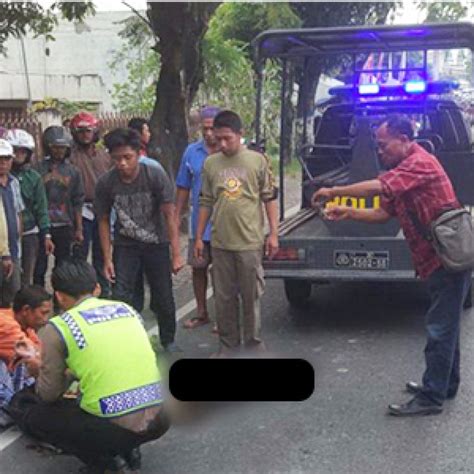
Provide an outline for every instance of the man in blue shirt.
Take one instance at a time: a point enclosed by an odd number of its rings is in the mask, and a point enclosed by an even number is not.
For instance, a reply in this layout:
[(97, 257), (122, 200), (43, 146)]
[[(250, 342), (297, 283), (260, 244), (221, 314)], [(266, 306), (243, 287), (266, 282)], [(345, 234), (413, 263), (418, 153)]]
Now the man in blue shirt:
[(190, 193), (192, 210), (188, 262), (192, 267), (193, 288), (197, 304), (197, 316), (190, 319), (184, 323), (183, 327), (191, 329), (209, 322), (206, 300), (208, 281), (208, 268), (211, 261), (210, 249), (211, 231), (211, 225), (209, 221), (202, 238), (205, 245), (203, 260), (198, 262), (193, 257), (194, 240), (197, 227), (199, 208), (199, 196), (201, 188), (201, 174), (203, 165), (208, 155), (218, 152), (217, 144), (214, 138), (213, 129), (214, 117), (220, 112), (220, 108), (208, 106), (201, 110), (201, 128), (203, 139), (188, 146), (184, 153), (176, 181), (177, 188), (176, 203), (176, 217), (179, 224), (182, 211), (186, 208)]
[(9, 307), (13, 300), (14, 295), (20, 288), (21, 269), (19, 264), (20, 252), (20, 237), (22, 232), (21, 225), (21, 212), (25, 209), (21, 195), (20, 186), (18, 180), (10, 173), (12, 166), (14, 152), (13, 148), (8, 141), (0, 138), (0, 198), (3, 204), (7, 227), (10, 257), (3, 257), (0, 269), (0, 307)]

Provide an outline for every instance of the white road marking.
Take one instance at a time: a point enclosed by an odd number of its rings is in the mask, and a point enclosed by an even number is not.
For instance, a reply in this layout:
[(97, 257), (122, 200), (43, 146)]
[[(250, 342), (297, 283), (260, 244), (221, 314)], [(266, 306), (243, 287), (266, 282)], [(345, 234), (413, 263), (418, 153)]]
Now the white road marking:
[(21, 432), (17, 426), (12, 426), (0, 435), (0, 452), (7, 448), (10, 445), (22, 436), (23, 433)]
[[(193, 299), (187, 303), (178, 310), (176, 314), (176, 320), (179, 321), (196, 309), (197, 305), (195, 299)], [(155, 324), (147, 331), (148, 335), (158, 335), (158, 326)], [(212, 288), (208, 288), (206, 298), (209, 299), (213, 294)]]

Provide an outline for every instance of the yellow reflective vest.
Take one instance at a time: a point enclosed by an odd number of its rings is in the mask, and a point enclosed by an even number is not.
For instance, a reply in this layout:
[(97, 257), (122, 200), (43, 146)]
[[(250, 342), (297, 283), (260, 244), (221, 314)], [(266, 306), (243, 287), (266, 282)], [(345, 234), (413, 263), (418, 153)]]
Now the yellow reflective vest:
[(80, 407), (90, 414), (102, 417), (112, 417), (119, 416), (151, 406), (160, 404), (163, 400), (161, 379), (155, 356), (139, 314), (125, 303), (90, 297), (68, 311), (51, 319), (50, 323), (57, 329), (63, 339), (67, 349), (66, 363), (68, 367), (80, 381), (81, 395)]

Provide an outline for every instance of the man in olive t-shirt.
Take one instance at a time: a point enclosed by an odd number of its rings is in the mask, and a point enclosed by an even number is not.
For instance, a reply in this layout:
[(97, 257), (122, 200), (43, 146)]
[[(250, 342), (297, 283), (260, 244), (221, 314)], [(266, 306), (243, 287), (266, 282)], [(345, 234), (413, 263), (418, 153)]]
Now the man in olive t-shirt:
[(243, 330), (244, 344), (249, 350), (262, 348), (260, 336), (260, 299), (264, 288), (262, 260), (262, 251), (264, 244), (264, 226), (263, 206), (266, 211), (269, 222), (270, 232), (265, 245), (266, 254), (271, 257), (278, 251), (277, 212), (275, 197), (275, 188), (269, 162), (262, 154), (249, 150), (241, 144), (242, 128), (240, 117), (232, 111), (223, 111), (214, 118), (214, 134), (221, 151), (206, 158), (203, 169), (199, 216), (194, 250), (196, 259), (202, 258), (204, 245), (201, 237), (212, 212), (212, 234), (211, 241), (216, 317), (221, 346), (218, 355), (225, 355), (240, 346), (239, 309), (238, 295), (241, 296), (243, 308)]

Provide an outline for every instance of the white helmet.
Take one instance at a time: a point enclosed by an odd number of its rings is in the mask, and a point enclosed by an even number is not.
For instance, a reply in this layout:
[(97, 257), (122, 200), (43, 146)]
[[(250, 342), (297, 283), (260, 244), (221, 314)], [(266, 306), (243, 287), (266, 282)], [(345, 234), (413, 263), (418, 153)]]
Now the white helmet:
[(0, 139), (0, 156), (12, 156), (14, 155), (14, 151), (12, 146), (8, 141), (4, 139)]
[(23, 148), (28, 149), (31, 153), (35, 148), (35, 142), (33, 136), (24, 130), (20, 129), (12, 129), (7, 132), (6, 138), (11, 145), (16, 148)]

